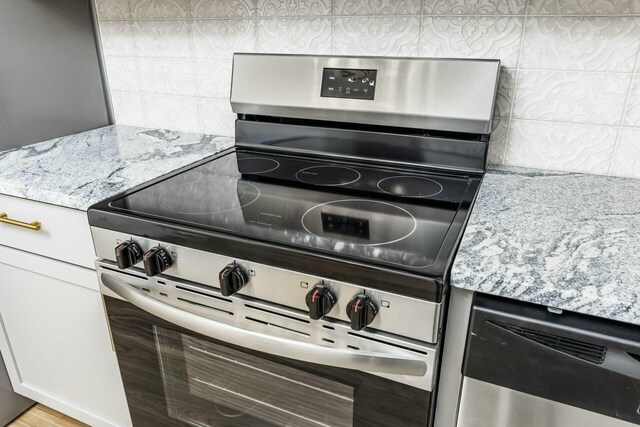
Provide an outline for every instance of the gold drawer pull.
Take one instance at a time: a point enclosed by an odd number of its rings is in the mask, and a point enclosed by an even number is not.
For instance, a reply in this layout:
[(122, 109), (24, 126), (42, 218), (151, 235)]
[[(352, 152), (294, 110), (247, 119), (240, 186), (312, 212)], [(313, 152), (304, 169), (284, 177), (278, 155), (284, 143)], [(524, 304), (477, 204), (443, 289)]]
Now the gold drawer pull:
[(15, 220), (8, 218), (7, 213), (0, 213), (0, 223), (4, 223), (21, 227), (37, 231), (41, 229), (41, 223), (38, 221), (34, 221), (30, 223)]

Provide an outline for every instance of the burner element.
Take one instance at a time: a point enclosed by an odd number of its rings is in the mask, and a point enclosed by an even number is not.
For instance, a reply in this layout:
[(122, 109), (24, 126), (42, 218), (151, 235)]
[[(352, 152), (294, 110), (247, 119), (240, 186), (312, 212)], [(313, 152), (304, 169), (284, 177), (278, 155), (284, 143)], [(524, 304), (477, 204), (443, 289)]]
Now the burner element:
[(377, 183), (377, 187), (383, 192), (403, 197), (418, 198), (432, 197), (442, 192), (443, 188), (441, 184), (429, 178), (414, 176), (392, 176), (381, 180)]
[(244, 158), (240, 158), (237, 160), (238, 164), (238, 169), (241, 174), (261, 174), (270, 172), (276, 170), (281, 165), (278, 161), (273, 159), (260, 157), (246, 157)]
[(380, 246), (398, 242), (410, 236), (417, 229), (417, 222), (413, 215), (405, 209), (390, 203), (380, 201), (359, 199), (346, 199), (322, 203), (311, 208), (304, 213), (301, 220), (303, 228), (309, 233), (320, 238), (336, 240), (338, 245), (373, 246)]
[[(216, 178), (191, 182), (183, 183), (174, 187), (171, 195), (172, 199), (169, 206), (179, 206), (183, 209), (175, 211), (179, 214), (194, 215), (210, 215), (228, 212), (242, 208), (255, 202), (260, 197), (260, 189), (251, 183), (246, 181), (239, 181), (234, 178)], [(179, 202), (184, 199), (184, 203)]]
[(361, 175), (357, 170), (350, 168), (341, 166), (329, 165), (324, 165), (322, 166), (315, 166), (304, 168), (297, 172), (296, 179), (304, 183), (323, 186), (339, 186), (353, 183), (359, 180)]

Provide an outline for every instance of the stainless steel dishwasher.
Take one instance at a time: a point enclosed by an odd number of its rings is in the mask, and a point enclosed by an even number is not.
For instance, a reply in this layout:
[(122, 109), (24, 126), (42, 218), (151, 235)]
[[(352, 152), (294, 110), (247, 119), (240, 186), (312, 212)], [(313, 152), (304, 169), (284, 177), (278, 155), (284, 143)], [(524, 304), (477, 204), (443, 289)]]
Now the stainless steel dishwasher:
[(621, 427), (640, 425), (640, 327), (558, 310), (550, 310), (545, 307), (477, 294), (473, 305), (463, 367), (464, 375), (457, 427)]
[(34, 404), (34, 402), (14, 392), (7, 373), (3, 358), (0, 354), (0, 425), (3, 426), (7, 424), (21, 413)]

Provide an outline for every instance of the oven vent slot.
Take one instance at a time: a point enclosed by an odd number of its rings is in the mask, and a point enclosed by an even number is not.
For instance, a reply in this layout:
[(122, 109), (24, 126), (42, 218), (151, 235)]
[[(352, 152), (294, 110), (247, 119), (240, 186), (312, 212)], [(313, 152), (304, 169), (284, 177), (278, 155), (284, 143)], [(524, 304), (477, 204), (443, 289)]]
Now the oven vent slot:
[(258, 319), (246, 316), (245, 315), (245, 319), (246, 319), (253, 322), (259, 323), (263, 325), (277, 328), (283, 330), (301, 335), (308, 337), (310, 337), (310, 334), (294, 329), (283, 326)]
[(632, 353), (629, 353), (627, 352), (628, 355), (637, 361), (640, 362), (640, 355)]
[(259, 307), (249, 304), (245, 304), (245, 307), (250, 309), (255, 310), (273, 315), (303, 323), (308, 324), (311, 322), (308, 320), (299, 318), (285, 314), (270, 310), (265, 308)]
[(579, 340), (572, 339), (552, 334), (497, 321), (489, 321), (489, 323), (518, 335), (529, 340), (561, 352), (595, 364), (602, 364), (605, 358), (607, 348), (602, 346)]
[(234, 313), (229, 311), (218, 308), (204, 304), (186, 299), (178, 297), (177, 296), (177, 300), (181, 302), (204, 308), (213, 310), (227, 314), (232, 315), (234, 315)]
[(182, 291), (206, 297), (211, 298), (229, 303), (232, 303), (233, 301), (229, 299), (215, 295), (210, 294), (205, 292), (189, 288), (178, 285), (175, 285), (175, 288)]
[(417, 353), (423, 355), (427, 355), (428, 353), (408, 347), (389, 342), (383, 340), (370, 337), (351, 332), (348, 332), (348, 334), (356, 337), (362, 339), (371, 341), (390, 346)]

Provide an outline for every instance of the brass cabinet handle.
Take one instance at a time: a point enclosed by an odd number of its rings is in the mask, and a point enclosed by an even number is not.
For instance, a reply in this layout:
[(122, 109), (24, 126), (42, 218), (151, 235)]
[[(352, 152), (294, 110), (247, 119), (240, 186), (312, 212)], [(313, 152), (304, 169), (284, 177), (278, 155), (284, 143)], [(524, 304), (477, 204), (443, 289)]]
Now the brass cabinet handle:
[(30, 223), (15, 220), (8, 218), (8, 213), (0, 213), (0, 223), (4, 223), (21, 227), (36, 231), (41, 230), (41, 223), (38, 221), (34, 221)]

